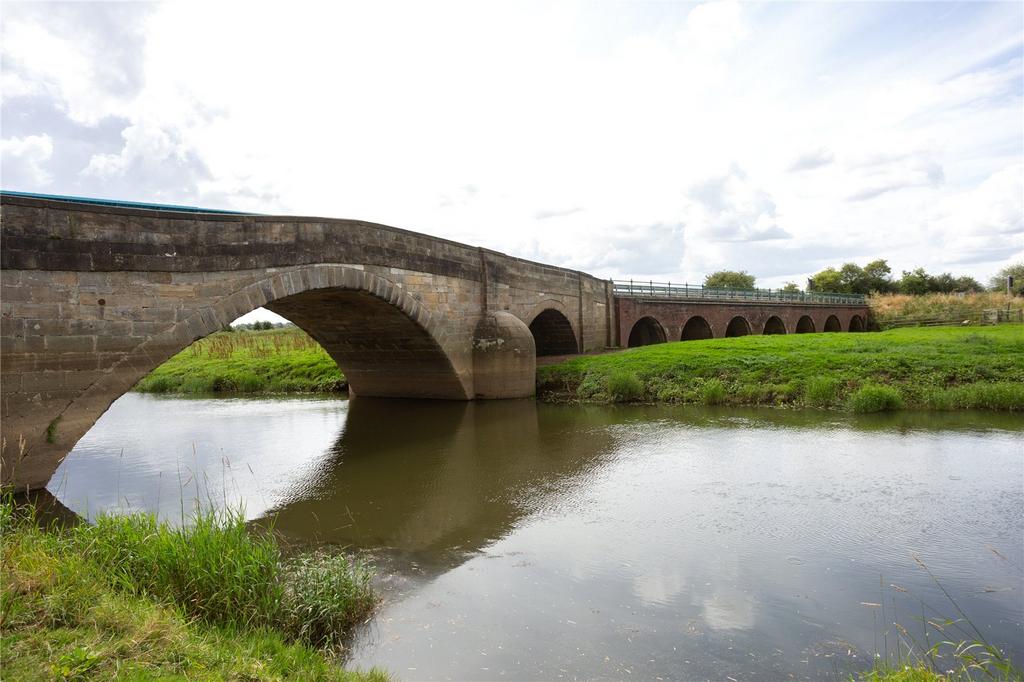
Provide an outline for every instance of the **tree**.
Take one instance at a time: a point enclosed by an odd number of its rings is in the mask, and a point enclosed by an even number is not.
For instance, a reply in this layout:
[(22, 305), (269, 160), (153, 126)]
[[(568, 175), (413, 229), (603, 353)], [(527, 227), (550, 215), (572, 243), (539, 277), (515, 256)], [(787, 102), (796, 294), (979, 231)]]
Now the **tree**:
[(832, 267), (830, 267), (812, 276), (813, 290), (820, 292), (843, 293), (850, 293), (845, 288), (839, 271)]
[(800, 293), (801, 290), (797, 284), (793, 282), (788, 282), (779, 290), (785, 293)]
[(878, 259), (865, 265), (863, 269), (865, 285), (867, 289), (867, 293), (889, 293), (894, 291), (895, 287), (891, 279), (891, 269), (888, 265), (886, 259)]
[(1024, 295), (1024, 262), (1008, 265), (1000, 270), (990, 281), (990, 288), (994, 291), (1006, 291), (1006, 280), (1008, 276), (1012, 276), (1015, 280), (1010, 293), (1016, 296)]
[(969, 276), (962, 276), (955, 279), (956, 285), (954, 291), (958, 292), (975, 293), (984, 291), (984, 287), (974, 278)]
[(723, 270), (709, 274), (705, 279), (704, 286), (714, 288), (748, 289), (755, 289), (755, 277), (744, 271), (727, 271)]
[(912, 271), (903, 271), (902, 276), (899, 282), (899, 289), (900, 293), (915, 295), (922, 295), (931, 291), (934, 284), (934, 280), (923, 268), (919, 267)]

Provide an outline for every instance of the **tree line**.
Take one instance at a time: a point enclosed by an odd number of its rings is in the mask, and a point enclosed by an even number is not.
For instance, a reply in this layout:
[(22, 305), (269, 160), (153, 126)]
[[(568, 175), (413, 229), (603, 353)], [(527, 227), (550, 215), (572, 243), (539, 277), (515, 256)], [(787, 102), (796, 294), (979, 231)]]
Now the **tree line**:
[[(914, 295), (933, 293), (974, 293), (988, 290), (1004, 292), (1008, 276), (1013, 276), (1012, 294), (1024, 295), (1024, 262), (1011, 265), (1002, 269), (989, 280), (987, 288), (971, 276), (954, 277), (951, 273), (931, 274), (921, 267), (908, 271), (903, 271), (899, 278), (894, 278), (890, 267), (885, 259), (879, 259), (862, 266), (849, 262), (837, 267), (828, 267), (808, 279), (808, 291), (862, 294), (885, 293), (898, 293)], [(747, 272), (723, 270), (709, 274), (705, 279), (704, 285), (708, 287), (738, 289), (755, 289), (756, 277)], [(801, 291), (800, 285), (789, 281), (780, 291), (797, 293)]]

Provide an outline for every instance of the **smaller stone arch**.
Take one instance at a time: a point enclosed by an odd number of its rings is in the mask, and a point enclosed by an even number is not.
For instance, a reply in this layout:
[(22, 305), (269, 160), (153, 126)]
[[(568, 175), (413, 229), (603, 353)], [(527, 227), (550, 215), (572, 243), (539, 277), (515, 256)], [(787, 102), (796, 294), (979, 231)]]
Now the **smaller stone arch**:
[(849, 332), (861, 332), (865, 331), (865, 325), (864, 318), (859, 315), (853, 315), (850, 320), (849, 327)]
[(814, 323), (811, 317), (807, 315), (803, 315), (798, 321), (794, 332), (798, 334), (807, 333), (814, 333), (816, 330)]
[(763, 335), (786, 334), (787, 332), (785, 325), (779, 316), (771, 316), (765, 323), (763, 330)]
[(825, 332), (842, 332), (841, 324), (837, 316), (833, 315), (829, 315), (825, 322), (823, 330)]
[(705, 318), (700, 316), (692, 316), (687, 321), (682, 330), (681, 336), (681, 340), (700, 340), (713, 338), (712, 330), (709, 324)]
[(633, 326), (629, 334), (627, 347), (631, 348), (636, 347), (661, 343), (665, 343), (667, 338), (664, 328), (654, 317), (646, 316), (636, 321)]
[(579, 352), (577, 341), (570, 322), (564, 314), (553, 308), (547, 308), (540, 312), (529, 324), (529, 329), (534, 338), (537, 356), (545, 356), (575, 354)]
[(749, 322), (742, 316), (735, 316), (730, 321), (727, 327), (725, 335), (727, 337), (737, 337), (750, 335), (752, 332)]

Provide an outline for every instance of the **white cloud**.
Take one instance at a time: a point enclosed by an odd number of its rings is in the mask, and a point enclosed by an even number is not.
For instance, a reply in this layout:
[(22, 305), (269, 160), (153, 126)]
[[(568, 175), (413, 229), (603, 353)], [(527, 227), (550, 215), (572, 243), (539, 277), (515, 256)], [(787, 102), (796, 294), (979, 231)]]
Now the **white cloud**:
[[(951, 267), (953, 257), (967, 258), (955, 271), (984, 278), (1002, 264), (1022, 234), (1006, 170), (1022, 162), (1020, 7), (1010, 4), (950, 6), (956, 21), (943, 21), (927, 5), (743, 3), (717, 0), (699, 5), (369, 3), (20, 5), (4, 14), (3, 53), (4, 120), (35, 121), (31, 102), (47, 97), (79, 125), (70, 139), (50, 127), (17, 132), (19, 138), (49, 136), (55, 149), (88, 147), (71, 168), (39, 156), (21, 174), (29, 184), (70, 193), (83, 186), (133, 199), (206, 204), (245, 210), (361, 218), (444, 236), (607, 276), (648, 276), (697, 282), (713, 268), (747, 268), (772, 287), (850, 258), (888, 257), (894, 268)], [(80, 126), (99, 128), (122, 119), (121, 140), (89, 140)], [(23, 158), (4, 150), (5, 171)]]
[(45, 162), (53, 155), (53, 146), (51, 138), (46, 134), (0, 140), (0, 173), (3, 177), (4, 186), (14, 188), (26, 189), (41, 188), (50, 184), (52, 180), (51, 176), (44, 167)]

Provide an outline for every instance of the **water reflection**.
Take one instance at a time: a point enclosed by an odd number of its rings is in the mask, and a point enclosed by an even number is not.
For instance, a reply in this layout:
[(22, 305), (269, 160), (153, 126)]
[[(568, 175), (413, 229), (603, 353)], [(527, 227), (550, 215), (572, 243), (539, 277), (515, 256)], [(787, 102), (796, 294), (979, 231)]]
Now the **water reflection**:
[[(352, 664), (384, 666), (401, 679), (582, 677), (745, 678), (816, 677), (864, 668), (884, 635), (881, 614), (862, 602), (882, 602), (908, 628), (924, 607), (951, 616), (951, 607), (913, 558), (924, 559), (988, 638), (1020, 657), (1024, 552), (1024, 419), (1011, 415), (897, 413), (854, 418), (814, 412), (634, 407), (566, 407), (515, 401), (472, 403), (357, 400), (182, 400), (130, 395), (120, 400), (69, 457), (50, 486), (78, 513), (128, 505), (177, 518), (194, 497), (222, 505), (244, 501), (252, 518), (263, 517), (294, 542), (329, 542), (372, 551), (382, 568), (383, 609), (353, 642)], [(177, 488), (177, 470), (191, 477)]]

